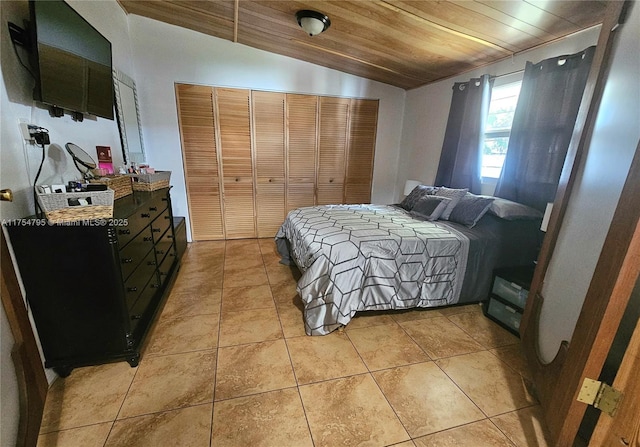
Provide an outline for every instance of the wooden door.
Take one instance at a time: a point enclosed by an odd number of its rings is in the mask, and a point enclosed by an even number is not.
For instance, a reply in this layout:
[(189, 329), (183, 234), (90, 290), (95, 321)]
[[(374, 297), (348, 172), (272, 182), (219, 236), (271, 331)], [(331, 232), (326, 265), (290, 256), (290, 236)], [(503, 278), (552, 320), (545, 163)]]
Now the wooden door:
[(344, 203), (344, 183), (346, 168), (347, 138), (350, 100), (345, 98), (323, 97), (319, 98), (318, 155), (317, 190), (317, 205)]
[(27, 447), (36, 446), (45, 405), (48, 388), (48, 384), (41, 359), (17, 278), (2, 229), (0, 227), (1, 251), (1, 294), (2, 302), (14, 340), (14, 347), (12, 351), (12, 357), (15, 367), (19, 389), (19, 397), (20, 413), (16, 443), (16, 447)]
[(213, 88), (209, 87), (183, 84), (176, 84), (177, 106), (182, 148), (185, 179), (188, 200), (191, 234), (193, 240), (224, 239), (223, 215), (222, 210), (217, 139), (214, 112), (214, 103)]
[(608, 446), (627, 446), (640, 447), (640, 380), (638, 380), (638, 371), (640, 371), (640, 322), (637, 322), (632, 336), (612, 386), (623, 393), (623, 397), (613, 417), (601, 413), (589, 444), (591, 447)]
[(572, 446), (586, 409), (586, 404), (577, 401), (578, 393), (585, 378), (598, 379), (640, 268), (637, 227), (640, 213), (636, 198), (640, 196), (640, 155), (637, 149), (603, 245), (570, 341), (564, 341), (552, 362), (543, 362), (539, 355), (540, 316), (544, 300), (542, 289), (574, 183), (581, 175), (581, 156), (585, 153), (594, 129), (610, 61), (615, 32), (619, 28), (624, 2), (609, 2), (574, 130), (558, 187), (549, 225), (540, 252), (520, 329), (524, 353), (528, 361), (537, 395), (545, 412), (547, 425), (554, 443), (559, 446)]
[(222, 88), (215, 88), (216, 112), (218, 126), (222, 176), (223, 180), (223, 198), (225, 233), (226, 239), (250, 238), (256, 237), (254, 201), (253, 167), (251, 145), (250, 102), (250, 90)]
[(315, 200), (317, 149), (317, 107), (318, 97), (309, 95), (286, 94), (287, 135), (287, 183), (286, 212), (299, 207), (314, 206)]
[(285, 93), (252, 91), (253, 152), (256, 192), (256, 213), (257, 233), (258, 237), (274, 237), (285, 217)]
[(345, 204), (370, 203), (377, 124), (378, 100), (351, 99), (349, 135), (347, 163), (347, 169), (345, 183)]

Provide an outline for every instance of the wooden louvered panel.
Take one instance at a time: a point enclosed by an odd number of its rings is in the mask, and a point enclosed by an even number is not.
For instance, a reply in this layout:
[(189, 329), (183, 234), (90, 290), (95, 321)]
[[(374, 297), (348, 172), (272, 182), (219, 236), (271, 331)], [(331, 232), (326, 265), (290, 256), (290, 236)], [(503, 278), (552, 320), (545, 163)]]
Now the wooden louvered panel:
[(346, 159), (348, 122), (349, 106), (350, 100), (345, 98), (321, 97), (319, 107), (319, 136), (318, 159), (318, 185), (337, 182), (342, 184), (345, 174), (345, 167)]
[(254, 196), (253, 185), (251, 181), (224, 181), (224, 209), (225, 231), (226, 239), (249, 238), (256, 237), (254, 214)]
[(341, 183), (338, 184), (334, 183), (330, 183), (326, 184), (318, 184), (317, 191), (317, 205), (340, 204), (344, 203), (344, 185)]
[(288, 178), (290, 182), (315, 183), (316, 172), (317, 116), (317, 96), (305, 95), (287, 94), (287, 126), (288, 146), (287, 150), (288, 164)]
[(295, 208), (313, 206), (314, 204), (314, 197), (315, 183), (289, 183), (287, 190), (287, 204), (286, 211), (287, 213)]
[(376, 136), (378, 100), (371, 100), (353, 99), (351, 105), (349, 142), (347, 176), (347, 182), (359, 180), (360, 182), (370, 180), (372, 173)]
[(222, 216), (216, 140), (214, 121), (213, 89), (209, 87), (178, 84), (176, 90), (186, 184), (190, 216), (191, 234), (193, 240), (221, 239), (225, 237)]
[(354, 182), (345, 184), (345, 204), (363, 204), (370, 203), (371, 199), (371, 182), (365, 183), (352, 183)]
[(249, 100), (250, 90), (219, 88), (215, 88), (220, 139), (220, 153), (223, 167), (222, 171), (225, 178), (242, 177), (252, 178), (251, 136), (250, 125)]
[(190, 217), (192, 236), (192, 240), (202, 240), (223, 239), (224, 235), (218, 178), (206, 176), (190, 176), (188, 183), (188, 194), (190, 213)]
[(274, 237), (286, 217), (285, 210), (285, 186), (283, 181), (277, 182), (272, 179), (263, 182), (259, 180), (257, 184), (256, 191), (257, 223), (257, 233), (258, 237)]
[(256, 177), (262, 178), (285, 179), (285, 132), (284, 111), (285, 93), (252, 91), (252, 99), (253, 129)]

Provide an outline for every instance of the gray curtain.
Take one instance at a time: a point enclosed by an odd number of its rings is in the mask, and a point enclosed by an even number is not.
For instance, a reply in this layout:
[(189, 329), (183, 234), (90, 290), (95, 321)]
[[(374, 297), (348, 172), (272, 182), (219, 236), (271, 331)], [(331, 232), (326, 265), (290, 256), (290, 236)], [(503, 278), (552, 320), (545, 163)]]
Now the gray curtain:
[(493, 81), (488, 75), (484, 75), (480, 78), (474, 78), (467, 82), (454, 84), (452, 99), (438, 170), (436, 176), (435, 185), (456, 188), (468, 188), (473, 193), (479, 194), (481, 187), (481, 153), (484, 136), (484, 124), (488, 112)]
[(522, 203), (543, 211), (547, 202), (553, 202), (566, 155), (573, 131), (577, 114), (593, 57), (596, 47), (590, 47), (577, 54), (547, 59), (535, 64), (527, 62), (520, 94), (514, 116), (506, 158), (495, 192), (496, 196)]

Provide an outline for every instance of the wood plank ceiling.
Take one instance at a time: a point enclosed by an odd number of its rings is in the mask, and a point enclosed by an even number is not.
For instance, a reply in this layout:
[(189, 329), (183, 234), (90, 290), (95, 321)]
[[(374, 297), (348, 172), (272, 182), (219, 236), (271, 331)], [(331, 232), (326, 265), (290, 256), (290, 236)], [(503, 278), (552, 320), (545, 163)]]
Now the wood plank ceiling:
[[(606, 6), (606, 1), (562, 1), (539, 0), (479, 1), (461, 0), (440, 1), (426, 0), (342, 0), (330, 1), (226, 0), (170, 1), (118, 0), (127, 13), (140, 15), (260, 49), (280, 54), (407, 89), (414, 88), (485, 65), (600, 23)], [(326, 14), (331, 20), (331, 28), (319, 35), (310, 38), (298, 25), (294, 14), (301, 9), (312, 9)]]

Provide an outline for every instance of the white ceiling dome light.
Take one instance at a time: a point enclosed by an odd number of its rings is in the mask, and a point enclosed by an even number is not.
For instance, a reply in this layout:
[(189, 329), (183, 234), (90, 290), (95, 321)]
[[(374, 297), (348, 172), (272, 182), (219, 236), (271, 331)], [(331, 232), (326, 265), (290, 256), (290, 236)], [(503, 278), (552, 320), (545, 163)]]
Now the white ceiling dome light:
[(296, 18), (300, 26), (305, 32), (311, 36), (317, 35), (328, 29), (331, 23), (329, 18), (325, 15), (319, 12), (310, 10), (301, 10), (296, 13)]

